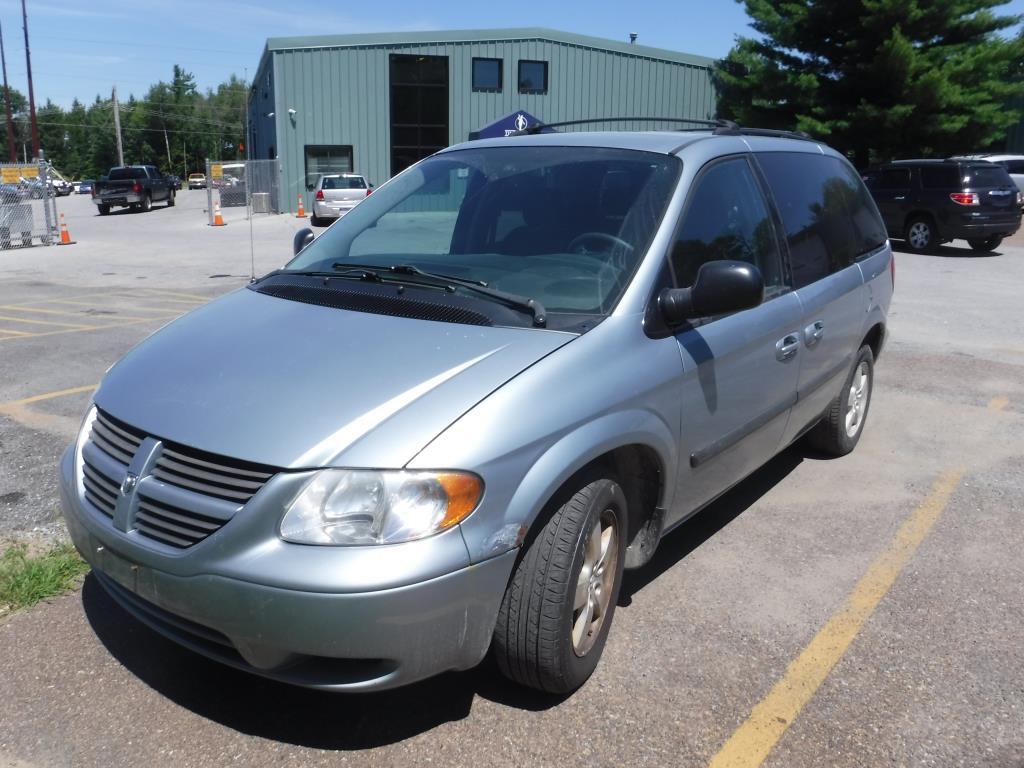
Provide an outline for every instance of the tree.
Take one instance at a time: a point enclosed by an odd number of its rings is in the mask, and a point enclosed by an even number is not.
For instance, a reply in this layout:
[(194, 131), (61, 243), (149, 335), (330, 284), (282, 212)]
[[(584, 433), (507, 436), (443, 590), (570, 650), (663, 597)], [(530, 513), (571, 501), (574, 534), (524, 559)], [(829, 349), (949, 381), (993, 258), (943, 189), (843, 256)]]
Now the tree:
[(801, 130), (823, 139), (850, 156), (858, 167), (898, 157), (940, 156), (977, 152), (995, 145), (1020, 118), (1020, 112), (1009, 106), (1024, 90), (1020, 75), (1024, 53), (1024, 42), (1019, 35), (1008, 40), (997, 33), (1020, 23), (1020, 17), (994, 14), (993, 10), (1008, 0), (736, 0), (744, 3), (758, 38), (740, 38), (725, 59), (715, 65), (714, 77), (719, 96), (719, 114), (750, 126)]

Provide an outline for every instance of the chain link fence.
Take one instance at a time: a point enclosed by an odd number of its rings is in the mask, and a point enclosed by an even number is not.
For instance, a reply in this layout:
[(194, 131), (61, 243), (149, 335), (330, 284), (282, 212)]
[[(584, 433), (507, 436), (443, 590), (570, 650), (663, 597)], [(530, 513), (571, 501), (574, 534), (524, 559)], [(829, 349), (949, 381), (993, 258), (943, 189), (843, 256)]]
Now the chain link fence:
[(0, 248), (6, 249), (36, 245), (50, 245), (60, 241), (59, 224), (56, 200), (57, 196), (71, 193), (70, 185), (53, 172), (48, 162), (41, 160), (30, 163), (0, 163)]
[(277, 160), (218, 161), (207, 159), (206, 164), (208, 223), (214, 225), (217, 206), (225, 223), (235, 220), (242, 220), (254, 215), (276, 214), (280, 212), (279, 187), (279, 169)]

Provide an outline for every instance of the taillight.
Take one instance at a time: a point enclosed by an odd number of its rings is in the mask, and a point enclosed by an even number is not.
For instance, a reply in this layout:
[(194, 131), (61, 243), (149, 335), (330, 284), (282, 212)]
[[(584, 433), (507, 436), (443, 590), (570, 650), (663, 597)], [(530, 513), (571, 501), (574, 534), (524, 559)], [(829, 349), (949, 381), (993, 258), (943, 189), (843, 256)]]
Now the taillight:
[(134, 193), (141, 193), (142, 190), (141, 185), (139, 182), (135, 182), (133, 185), (132, 189)]
[(366, 191), (366, 197), (370, 196), (370, 195), (372, 192), (372, 188), (367, 188)]
[(323, 191), (324, 190), (317, 190), (315, 197), (316, 200), (324, 200), (325, 198)]
[(90, 188), (90, 193), (92, 197), (96, 197), (97, 195), (97, 190), (95, 186), (94, 186)]
[(957, 204), (967, 206), (980, 204), (980, 202), (978, 194), (973, 192), (959, 192), (950, 194), (950, 199)]

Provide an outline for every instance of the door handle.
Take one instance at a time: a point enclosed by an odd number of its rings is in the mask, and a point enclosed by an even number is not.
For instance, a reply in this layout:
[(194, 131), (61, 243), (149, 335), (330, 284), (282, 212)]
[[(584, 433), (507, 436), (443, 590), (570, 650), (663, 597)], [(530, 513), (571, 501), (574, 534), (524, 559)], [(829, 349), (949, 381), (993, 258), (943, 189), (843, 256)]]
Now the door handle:
[(799, 337), (795, 332), (787, 335), (776, 343), (776, 358), (780, 361), (786, 362), (794, 358), (797, 354), (799, 347)]
[(811, 347), (820, 341), (824, 334), (824, 324), (822, 320), (819, 320), (806, 327), (804, 331), (805, 342), (808, 347)]
[(904, 195), (900, 195), (898, 196), (894, 196), (894, 198), (892, 199), (899, 201), (905, 200), (905, 196)]

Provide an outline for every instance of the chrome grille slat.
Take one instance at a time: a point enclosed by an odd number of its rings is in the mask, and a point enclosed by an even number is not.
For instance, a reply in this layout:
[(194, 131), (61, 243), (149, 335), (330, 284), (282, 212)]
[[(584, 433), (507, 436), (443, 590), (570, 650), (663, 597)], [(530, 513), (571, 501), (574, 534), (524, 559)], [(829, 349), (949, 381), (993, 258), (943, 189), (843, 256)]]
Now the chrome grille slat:
[(247, 502), (255, 492), (239, 491), (189, 479), (176, 474), (165, 471), (160, 467), (159, 462), (153, 473), (154, 477), (168, 483), (197, 491), (206, 495), (222, 498), (241, 503)]
[(160, 457), (157, 463), (158, 468), (180, 475), (189, 476), (212, 481), (215, 485), (227, 485), (237, 489), (250, 491), (250, 495), (254, 493), (265, 483), (266, 479), (255, 480), (237, 479), (226, 472), (218, 473), (193, 468), (183, 463), (170, 458), (165, 454)]
[(118, 462), (126, 466), (131, 462), (132, 455), (119, 448), (115, 445), (107, 441), (102, 435), (96, 432), (95, 424), (90, 436), (91, 443)]
[(171, 447), (165, 446), (163, 452), (163, 456), (176, 461), (201, 468), (210, 469), (220, 474), (228, 473), (243, 477), (250, 477), (265, 482), (275, 473), (243, 468), (246, 462), (228, 460), (225, 456), (222, 463), (218, 463), (193, 456)]
[(108, 491), (111, 495), (116, 497), (120, 489), (118, 484), (86, 461), (83, 466), (84, 473), (86, 477), (92, 480)]
[(143, 523), (137, 526), (138, 533), (161, 542), (169, 544), (177, 548), (186, 548), (193, 545), (195, 541), (184, 539), (163, 531), (158, 528), (149, 526)]
[(187, 524), (203, 530), (207, 533), (217, 530), (224, 525), (225, 521), (215, 521), (197, 516), (184, 515), (166, 508), (161, 508), (150, 502), (144, 498), (140, 502), (140, 513), (143, 512), (154, 514), (158, 514), (162, 517)]
[(188, 538), (192, 544), (203, 539), (209, 534), (205, 532), (201, 532), (182, 526), (167, 521), (149, 514), (140, 510), (136, 518), (137, 527), (140, 524), (148, 526), (153, 526), (167, 531), (173, 534), (177, 534)]
[(110, 416), (97, 409), (97, 419), (106, 427), (137, 447), (144, 440), (145, 435), (117, 422)]
[(119, 435), (112, 429), (97, 418), (93, 425), (93, 433), (98, 434), (106, 441), (132, 456), (141, 444), (141, 441), (135, 442), (127, 440)]
[(88, 486), (85, 491), (85, 498), (97, 509), (102, 513), (112, 518), (114, 513), (113, 507), (90, 491)]
[(116, 504), (117, 494), (101, 485), (91, 478), (87, 474), (83, 479), (83, 483), (86, 489), (106, 502), (112, 507)]

